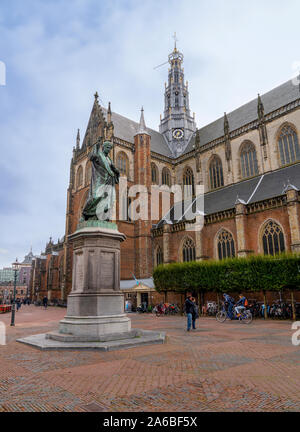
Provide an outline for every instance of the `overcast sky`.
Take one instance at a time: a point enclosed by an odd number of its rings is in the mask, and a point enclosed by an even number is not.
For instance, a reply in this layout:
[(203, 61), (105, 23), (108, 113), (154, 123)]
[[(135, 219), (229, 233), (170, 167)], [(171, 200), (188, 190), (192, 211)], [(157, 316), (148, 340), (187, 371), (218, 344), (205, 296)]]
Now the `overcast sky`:
[(293, 64), (300, 61), (299, 42), (300, 1), (254, 0), (249, 1), (227, 0), (163, 0), (0, 0), (0, 60), (6, 64), (6, 86), (0, 86), (0, 267), (8, 265), (17, 257), (22, 260), (32, 244), (35, 255), (41, 253), (50, 235), (55, 240), (64, 235), (66, 199), (70, 161), (78, 127), (84, 135), (96, 89), (105, 105), (111, 100), (113, 110), (138, 122), (140, 106), (144, 105), (146, 125), (158, 129), (159, 116), (163, 109), (163, 94), (168, 66), (152, 69), (165, 61), (173, 46), (172, 34), (176, 31), (178, 39), (177, 45), (184, 55), (185, 79), (189, 81), (191, 111), (196, 113), (197, 127), (203, 126), (230, 111), (291, 78), (294, 72)]

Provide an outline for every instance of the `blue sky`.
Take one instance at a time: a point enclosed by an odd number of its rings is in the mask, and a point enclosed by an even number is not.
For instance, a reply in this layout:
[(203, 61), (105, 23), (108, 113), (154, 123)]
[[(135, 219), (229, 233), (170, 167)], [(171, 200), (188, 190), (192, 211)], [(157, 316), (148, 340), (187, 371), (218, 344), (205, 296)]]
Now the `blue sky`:
[(167, 60), (167, 56), (173, 47), (172, 35), (176, 30), (179, 41), (177, 45), (184, 54), (185, 77), (189, 82), (191, 110), (196, 112), (197, 127), (202, 126), (256, 97), (258, 92), (263, 93), (291, 78), (294, 72), (293, 64), (300, 61), (299, 44), (300, 1), (289, 0), (284, 3), (280, 0), (249, 1), (227, 0), (163, 0), (0, 0), (0, 61), (5, 62), (7, 70), (6, 86), (0, 86), (0, 266), (9, 265), (18, 256), (21, 260), (32, 244), (34, 253), (41, 253), (50, 235), (56, 240), (64, 234), (66, 198), (70, 161), (78, 127), (84, 134), (96, 89), (105, 105), (111, 100), (113, 110), (134, 120), (138, 120), (140, 107), (144, 106), (146, 123), (153, 128), (158, 129), (159, 115), (163, 109), (163, 96), (164, 82), (167, 78), (167, 65), (155, 70), (153, 68)]

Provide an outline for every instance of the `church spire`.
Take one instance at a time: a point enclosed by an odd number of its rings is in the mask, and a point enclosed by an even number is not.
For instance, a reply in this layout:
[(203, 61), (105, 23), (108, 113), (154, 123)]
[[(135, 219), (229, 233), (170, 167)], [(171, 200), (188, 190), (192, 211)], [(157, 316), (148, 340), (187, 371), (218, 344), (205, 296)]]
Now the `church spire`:
[(107, 122), (108, 124), (111, 123), (111, 113), (112, 115), (111, 108), (111, 102), (108, 103), (107, 118)]
[(227, 136), (229, 135), (229, 125), (228, 118), (226, 112), (224, 112), (224, 135)]
[(140, 119), (138, 129), (136, 135), (143, 134), (148, 134), (145, 122), (144, 115), (144, 110), (142, 105)]
[(183, 59), (183, 54), (177, 49), (176, 40), (176, 34), (174, 34), (174, 50), (169, 54), (168, 59), (170, 66), (168, 73), (168, 82), (165, 87), (164, 102), (164, 113), (161, 119), (159, 129), (160, 133), (163, 134), (174, 157), (180, 156), (188, 144), (196, 129), (196, 127), (194, 119), (190, 112), (188, 87), (187, 82), (185, 85), (184, 72), (182, 67)]
[(76, 143), (76, 150), (79, 150), (80, 146), (80, 131), (79, 128), (77, 132)]
[(258, 103), (257, 107), (258, 117), (259, 120), (263, 120), (264, 118), (264, 107), (259, 93), (258, 95)]
[(144, 110), (142, 105), (141, 112), (139, 126), (138, 132), (139, 134), (143, 133), (147, 133), (146, 128), (144, 117)]

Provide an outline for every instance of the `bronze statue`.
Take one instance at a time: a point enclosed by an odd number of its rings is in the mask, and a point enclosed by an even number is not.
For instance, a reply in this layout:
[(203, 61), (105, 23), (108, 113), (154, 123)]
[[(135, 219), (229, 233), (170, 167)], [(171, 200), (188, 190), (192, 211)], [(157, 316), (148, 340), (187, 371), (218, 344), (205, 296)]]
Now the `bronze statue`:
[(93, 151), (88, 155), (92, 165), (92, 173), (88, 198), (83, 209), (81, 220), (103, 220), (107, 221), (111, 220), (111, 211), (113, 207), (116, 195), (115, 190), (115, 185), (119, 183), (119, 172), (108, 155), (113, 147), (113, 143), (109, 141), (105, 141), (102, 146), (103, 150), (101, 152), (99, 144), (95, 146)]

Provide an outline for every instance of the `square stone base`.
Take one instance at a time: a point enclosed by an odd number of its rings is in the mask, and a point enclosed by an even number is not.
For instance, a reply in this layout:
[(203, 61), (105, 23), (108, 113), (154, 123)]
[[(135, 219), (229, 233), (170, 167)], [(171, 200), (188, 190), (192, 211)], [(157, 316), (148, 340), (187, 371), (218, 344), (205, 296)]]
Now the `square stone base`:
[[(161, 344), (165, 342), (165, 332), (158, 332), (136, 329), (132, 331), (131, 337), (127, 337), (123, 339), (110, 340), (104, 341), (89, 341), (89, 337), (87, 337), (85, 342), (82, 338), (81, 341), (72, 341), (72, 337), (69, 341), (60, 340), (56, 340), (47, 334), (40, 334), (34, 335), (20, 339), (17, 339), (17, 342), (23, 343), (42, 350), (64, 350), (68, 349), (77, 350), (93, 350), (108, 351), (132, 348), (144, 345)], [(63, 335), (58, 334), (60, 338)], [(68, 336), (66, 336), (67, 340)]]
[(65, 316), (64, 319), (59, 322), (59, 334), (67, 334), (80, 337), (82, 336), (97, 339), (104, 335), (118, 333), (116, 334), (125, 333), (129, 333), (131, 330), (131, 320), (124, 314), (116, 314), (118, 315), (86, 316)]

